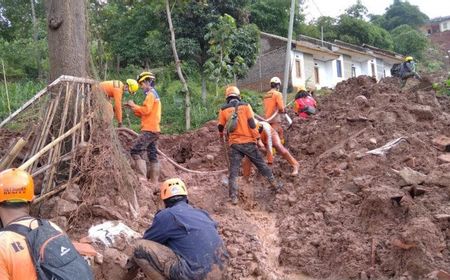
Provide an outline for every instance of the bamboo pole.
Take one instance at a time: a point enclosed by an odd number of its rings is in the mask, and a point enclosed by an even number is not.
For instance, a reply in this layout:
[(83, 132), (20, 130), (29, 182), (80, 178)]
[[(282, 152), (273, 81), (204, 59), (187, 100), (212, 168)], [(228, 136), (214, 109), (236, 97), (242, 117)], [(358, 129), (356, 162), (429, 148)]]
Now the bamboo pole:
[(47, 90), (57, 85), (62, 82), (72, 82), (81, 83), (94, 84), (98, 82), (96, 81), (91, 79), (75, 77), (71, 76), (62, 75), (45, 88), (40, 91), (33, 97), (24, 104), (18, 109), (14, 112), (8, 117), (0, 123), (0, 128), (10, 121), (29, 106), (35, 102), (37, 100), (44, 95), (50, 91)]
[(41, 174), (50, 168), (55, 164), (56, 164), (61, 161), (66, 161), (70, 159), (71, 159), (72, 155), (73, 152), (70, 152), (57, 159), (58, 160), (54, 163), (49, 163), (44, 166), (43, 166), (36, 170), (31, 174), (32, 176), (33, 177), (34, 177)]
[(69, 186), (70, 182), (67, 183), (60, 187), (44, 194), (40, 196), (34, 200), (32, 202), (33, 206), (34, 205), (56, 194), (64, 190)]
[(79, 123), (57, 138), (51, 142), (36, 154), (29, 159), (17, 169), (24, 170), (39, 158), (49, 150), (66, 138), (68, 136), (69, 136), (81, 127), (82, 123), (80, 121)]
[(0, 165), (0, 170), (6, 169), (14, 160), (21, 151), (27, 142), (22, 138), (21, 137), (11, 149), (5, 157), (1, 160)]
[[(81, 85), (77, 84), (76, 94), (76, 98), (74, 110), (74, 115), (73, 124), (77, 123), (78, 111), (78, 104), (80, 96), (80, 86)], [(73, 171), (73, 163), (75, 159), (75, 153), (73, 153), (71, 162), (69, 164), (69, 181), (71, 180)], [(72, 150), (75, 149), (77, 140), (77, 132), (75, 132), (72, 136), (72, 147), (71, 145)]]
[(80, 108), (81, 121), (83, 124), (81, 128), (80, 137), (80, 143), (82, 143), (85, 141), (84, 138), (85, 125), (84, 124), (84, 108), (86, 100), (85, 97), (85, 85), (84, 83), (82, 87), (81, 98), (81, 110)]
[[(7, 84), (6, 75), (6, 73), (4, 65), (4, 61), (5, 60), (1, 59), (2, 63), (3, 73), (5, 88), (7, 103), (8, 111), (10, 115), (11, 113), (11, 109), (9, 95)], [(0, 126), (1, 128), (1, 124)]]
[[(72, 92), (72, 85), (70, 82), (66, 82), (65, 98), (63, 108), (61, 121), (60, 119), (60, 126), (58, 134), (58, 137), (63, 134), (64, 131), (67, 124), (66, 123)], [(49, 172), (48, 180), (48, 184), (43, 188), (44, 193), (45, 192), (49, 189), (48, 188), (52, 189), (53, 187), (53, 177), (54, 177), (57, 170), (57, 166), (53, 165)], [(60, 141), (54, 148), (52, 159), (51, 163), (57, 162), (56, 161), (58, 157), (59, 159), (61, 152), (61, 148), (62, 144)]]

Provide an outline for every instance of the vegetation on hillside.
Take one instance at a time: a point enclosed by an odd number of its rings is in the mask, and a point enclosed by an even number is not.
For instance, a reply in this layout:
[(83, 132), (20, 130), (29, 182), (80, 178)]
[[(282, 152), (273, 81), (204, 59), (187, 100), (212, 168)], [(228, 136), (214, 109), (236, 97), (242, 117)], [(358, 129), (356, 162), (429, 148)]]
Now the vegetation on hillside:
[[(286, 36), (289, 19), (290, 0), (211, 0), (205, 1), (187, 0), (173, 2), (171, 10), (183, 72), (187, 77), (192, 95), (192, 127), (197, 127), (206, 121), (216, 117), (218, 106), (223, 100), (223, 87), (238, 78), (245, 76), (247, 71), (255, 62), (259, 49), (259, 31)], [(99, 80), (114, 79), (124, 79), (134, 77), (143, 69), (151, 69), (157, 75), (157, 89), (161, 92), (164, 108), (163, 126), (166, 131), (175, 132), (182, 131), (184, 106), (181, 86), (175, 74), (166, 15), (163, 1), (99, 0), (90, 0), (88, 5), (91, 64), (91, 75)], [(416, 29), (429, 19), (417, 7), (405, 1), (394, 0), (383, 15), (370, 15), (361, 1), (357, 0), (354, 5), (348, 7), (344, 13), (336, 18), (322, 16), (310, 22), (306, 22), (301, 9), (295, 9), (294, 36), (305, 35), (320, 38), (322, 29), (324, 39), (328, 41), (339, 40), (358, 45), (367, 44), (413, 56), (421, 60), (425, 50), (429, 49), (427, 38)], [(49, 76), (46, 14), (43, 0), (4, 0), (0, 5), (0, 57), (4, 62), (6, 78), (8, 82), (12, 109), (16, 108), (40, 89)], [(0, 87), (0, 120), (8, 114), (3, 83)], [(442, 66), (441, 62), (427, 59), (423, 67), (433, 70)], [(128, 114), (132, 126), (136, 128), (137, 120)], [(253, 102), (255, 94), (248, 94)], [(135, 98), (139, 99), (143, 96), (138, 94)], [(251, 105), (257, 106), (258, 100)], [(305, 1), (300, 1), (301, 8)]]

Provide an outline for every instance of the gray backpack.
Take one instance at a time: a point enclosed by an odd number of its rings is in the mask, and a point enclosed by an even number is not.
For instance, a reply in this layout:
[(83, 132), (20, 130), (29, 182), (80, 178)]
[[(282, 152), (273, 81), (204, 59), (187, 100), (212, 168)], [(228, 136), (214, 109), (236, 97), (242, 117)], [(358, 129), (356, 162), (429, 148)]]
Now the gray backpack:
[(11, 231), (19, 234), (25, 237), (32, 259), (36, 269), (37, 276), (39, 280), (76, 280), (80, 279), (87, 280), (93, 280), (94, 278), (91, 270), (88, 264), (84, 259), (77, 251), (70, 240), (67, 235), (57, 230), (46, 220), (37, 219), (39, 226), (33, 230), (26, 226), (18, 224), (12, 224), (0, 230), (3, 231)]
[(226, 127), (227, 133), (229, 134), (235, 131), (237, 127), (238, 121), (238, 106), (241, 104), (239, 103), (241, 102), (237, 101), (234, 107), (234, 111), (230, 118), (227, 120)]

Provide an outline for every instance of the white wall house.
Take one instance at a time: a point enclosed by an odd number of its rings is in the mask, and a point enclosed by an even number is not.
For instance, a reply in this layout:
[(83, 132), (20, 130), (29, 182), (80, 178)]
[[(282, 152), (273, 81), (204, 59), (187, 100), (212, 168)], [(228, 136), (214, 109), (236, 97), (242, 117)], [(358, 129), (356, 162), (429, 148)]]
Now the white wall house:
[[(402, 62), (403, 57), (395, 53), (367, 45), (358, 46), (339, 41), (332, 43), (304, 36), (300, 36), (299, 40), (292, 40), (291, 50), (289, 50), (290, 60), (289, 86), (296, 87), (303, 85), (314, 85), (318, 88), (325, 87), (334, 88), (336, 84), (344, 80), (362, 75), (372, 76), (378, 80), (390, 75), (390, 70), (393, 64)], [(261, 44), (260, 53), (255, 64), (248, 73), (246, 78), (238, 80), (237, 84), (239, 87), (262, 91), (268, 90), (269, 81), (274, 75), (283, 78), (284, 74), (284, 64), (287, 54), (286, 50), (287, 38), (267, 33), (261, 32)]]
[(441, 32), (447, 31), (450, 30), (450, 19), (449, 19), (442, 21), (439, 23), (440, 31)]

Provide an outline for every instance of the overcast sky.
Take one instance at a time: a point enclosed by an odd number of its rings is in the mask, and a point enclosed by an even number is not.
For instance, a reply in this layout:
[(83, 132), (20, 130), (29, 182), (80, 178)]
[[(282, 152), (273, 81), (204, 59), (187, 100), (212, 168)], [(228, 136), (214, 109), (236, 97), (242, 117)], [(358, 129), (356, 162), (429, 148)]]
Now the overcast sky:
[[(307, 15), (306, 19), (308, 20), (319, 17), (321, 14), (325, 16), (331, 16), (335, 17), (343, 13), (350, 6), (357, 2), (354, 0), (307, 0), (306, 3), (307, 9), (304, 11)], [(408, 0), (408, 2), (419, 7), (420, 10), (431, 18), (443, 16), (450, 16), (450, 0)], [(393, 3), (393, 0), (362, 0), (362, 2), (367, 8), (369, 13), (374, 14), (383, 14), (386, 8)]]

